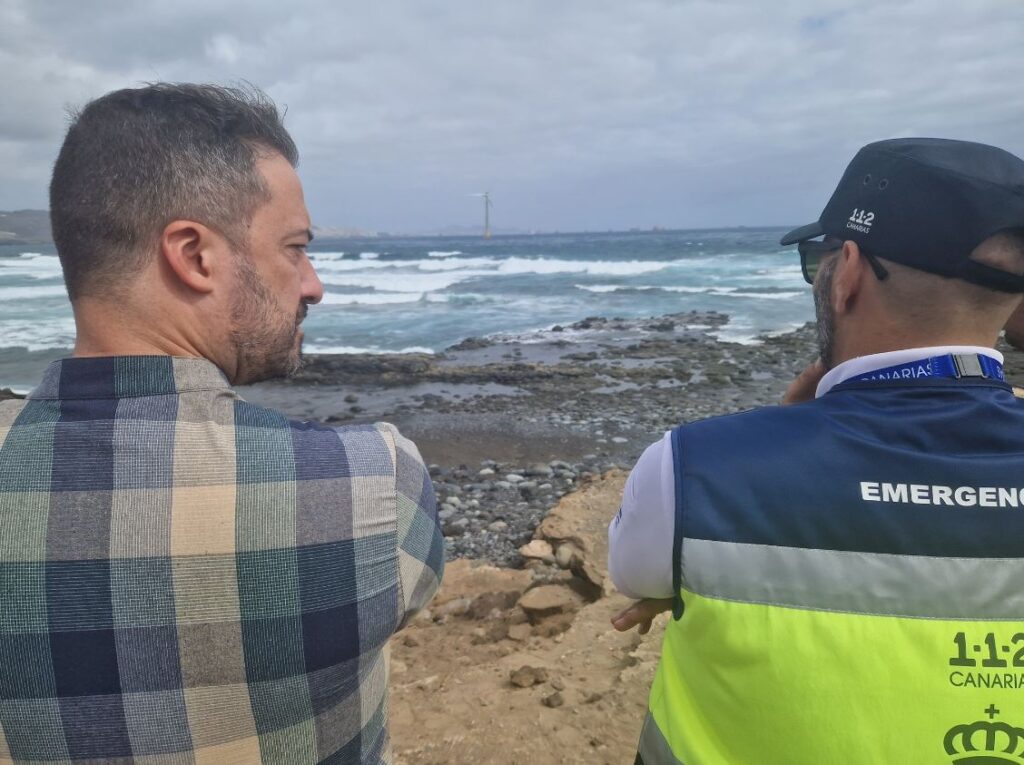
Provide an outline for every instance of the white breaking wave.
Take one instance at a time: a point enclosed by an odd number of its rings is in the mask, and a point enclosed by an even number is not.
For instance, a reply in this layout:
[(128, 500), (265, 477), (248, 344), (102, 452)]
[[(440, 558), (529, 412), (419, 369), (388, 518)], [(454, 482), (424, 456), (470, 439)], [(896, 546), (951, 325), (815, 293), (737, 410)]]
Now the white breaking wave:
[(426, 273), (386, 273), (378, 272), (331, 274), (321, 274), (320, 278), (325, 285), (373, 290), (381, 292), (407, 292), (418, 293), (439, 291), (477, 276), (489, 275), (487, 271), (464, 271), (460, 272)]
[(382, 349), (378, 347), (364, 347), (333, 345), (320, 345), (312, 344), (304, 344), (303, 353), (320, 354), (370, 354), (374, 355), (387, 354), (420, 353), (433, 355), (435, 351), (431, 348), (420, 346), (414, 346), (398, 349)]
[(341, 272), (364, 271), (383, 269), (392, 269), (400, 267), (401, 263), (396, 261), (388, 261), (356, 259), (343, 260), (339, 259), (330, 259), (325, 261), (318, 260), (314, 261), (314, 267), (318, 273), (329, 272)]
[(799, 282), (803, 281), (802, 270), (798, 264), (797, 266), (781, 266), (771, 270), (765, 269), (758, 270), (749, 278), (760, 281), (786, 281), (791, 280)]
[(769, 337), (778, 337), (787, 334), (803, 327), (806, 322), (799, 321), (787, 322), (783, 327), (781, 327), (763, 332), (762, 334)]
[(63, 278), (59, 260), (56, 255), (45, 255), (38, 253), (22, 253), (16, 258), (0, 258), (0, 277), (7, 274), (13, 274), (41, 280), (55, 278)]
[(351, 272), (385, 270), (434, 272), (439, 271), (455, 271), (474, 268), (487, 268), (496, 269), (502, 260), (491, 258), (475, 258), (440, 260), (392, 260), (382, 261), (377, 259), (343, 260), (332, 260), (314, 263), (318, 272)]
[(0, 287), (0, 300), (28, 300), (55, 296), (67, 297), (67, 292), (63, 285), (55, 286), (33, 286), (11, 287)]
[(439, 271), (469, 271), (484, 269), (495, 275), (522, 275), (583, 274), (601, 276), (621, 276), (625, 277), (662, 271), (677, 265), (677, 261), (592, 261), (513, 257), (508, 258), (475, 257), (426, 260), (330, 260), (316, 263), (317, 272), (337, 273), (382, 270), (434, 272)]
[(677, 264), (673, 261), (583, 261), (535, 258), (512, 257), (501, 261), (497, 271), (502, 274), (538, 274), (545, 275), (563, 273), (584, 273), (592, 275), (629, 276), (662, 271)]
[(758, 299), (781, 300), (786, 300), (802, 296), (808, 293), (793, 291), (788, 291), (772, 293), (759, 293), (736, 291), (729, 293), (731, 297), (736, 297)]
[(733, 287), (709, 287), (675, 286), (631, 285), (586, 285), (576, 284), (576, 288), (587, 291), (597, 293), (652, 291), (698, 294), (726, 295), (734, 292), (739, 288)]
[(702, 287), (680, 286), (671, 286), (662, 288), (666, 291), (673, 292), (691, 294), (707, 294), (719, 296), (730, 295), (738, 289), (734, 287)]
[(427, 256), (434, 258), (444, 258), (457, 256), (463, 254), (462, 251), (429, 251)]
[(802, 327), (805, 323), (801, 321), (786, 322), (783, 326), (768, 330), (755, 331), (748, 321), (738, 320), (734, 317), (729, 323), (720, 328), (710, 331), (709, 335), (721, 341), (732, 342), (745, 345), (757, 345), (761, 343), (764, 336), (777, 337), (786, 334)]
[(419, 270), (428, 271), (456, 271), (462, 269), (495, 268), (503, 261), (498, 259), (485, 257), (478, 257), (476, 258), (464, 258), (441, 260), (419, 261), (415, 261)]
[(742, 298), (780, 300), (786, 300), (802, 296), (805, 292), (799, 291), (761, 292), (742, 291), (737, 287), (707, 287), (685, 286), (617, 285), (586, 285), (576, 284), (575, 288), (595, 293), (611, 293), (623, 291), (633, 292), (644, 291), (658, 291), (689, 294), (702, 294), (714, 296), (724, 296)]
[(372, 293), (351, 294), (325, 293), (320, 304), (333, 305), (380, 305), (410, 303), (414, 303), (422, 301), (431, 302), (446, 302), (446, 296), (440, 295), (429, 295), (423, 292), (412, 292), (392, 293), (370, 292)]
[(374, 260), (379, 258), (379, 253), (371, 252), (365, 252), (359, 254), (360, 260)]
[(0, 322), (0, 336), (4, 348), (19, 347), (32, 351), (71, 348), (74, 344), (76, 332), (73, 318), (69, 316), (62, 318), (45, 321), (31, 320), (8, 320)]
[(731, 327), (727, 324), (725, 327), (708, 332), (709, 336), (713, 337), (720, 341), (727, 342), (732, 342), (744, 345), (754, 345), (759, 344), (758, 333), (752, 331), (749, 326), (737, 327)]

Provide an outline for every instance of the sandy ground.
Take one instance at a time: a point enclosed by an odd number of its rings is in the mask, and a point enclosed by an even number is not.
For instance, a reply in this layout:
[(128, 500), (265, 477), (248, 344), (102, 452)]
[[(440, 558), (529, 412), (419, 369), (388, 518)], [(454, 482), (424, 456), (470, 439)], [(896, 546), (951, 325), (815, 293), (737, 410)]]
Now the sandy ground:
[[(499, 569), (482, 562), (461, 560), (450, 563), (444, 586), (429, 610), (392, 641), (391, 719), (396, 762), (408, 765), (475, 763), (632, 763), (663, 633), (662, 623), (646, 637), (615, 632), (608, 620), (631, 601), (611, 590), (605, 574), (606, 525), (617, 510), (626, 474), (616, 470), (563, 499), (538, 530), (537, 538), (548, 541), (554, 549), (565, 543), (574, 551), (570, 571), (535, 560), (524, 570)], [(562, 603), (559, 607), (529, 611), (530, 594), (548, 597), (547, 605)], [(512, 675), (524, 667), (532, 668), (515, 676), (524, 687), (512, 683)]]

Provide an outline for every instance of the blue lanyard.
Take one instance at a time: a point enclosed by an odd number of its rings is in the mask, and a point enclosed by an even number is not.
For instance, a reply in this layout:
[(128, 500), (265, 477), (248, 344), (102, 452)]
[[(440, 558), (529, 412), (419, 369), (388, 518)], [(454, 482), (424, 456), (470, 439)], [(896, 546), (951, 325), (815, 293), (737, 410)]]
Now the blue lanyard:
[(886, 380), (911, 380), (925, 378), (947, 378), (980, 377), (1004, 381), (1003, 365), (991, 357), (980, 354), (946, 354), (879, 369), (848, 379), (843, 382), (852, 382)]

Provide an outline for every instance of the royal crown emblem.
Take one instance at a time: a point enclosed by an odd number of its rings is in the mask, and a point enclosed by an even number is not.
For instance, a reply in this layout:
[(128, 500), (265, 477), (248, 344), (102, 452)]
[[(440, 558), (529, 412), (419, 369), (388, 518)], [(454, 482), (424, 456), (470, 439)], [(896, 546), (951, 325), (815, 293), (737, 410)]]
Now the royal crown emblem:
[(993, 719), (1001, 712), (993, 704), (985, 712), (989, 719), (954, 726), (946, 733), (944, 741), (945, 751), (956, 765), (994, 765), (1012, 763), (1019, 765), (1024, 761), (1024, 729)]

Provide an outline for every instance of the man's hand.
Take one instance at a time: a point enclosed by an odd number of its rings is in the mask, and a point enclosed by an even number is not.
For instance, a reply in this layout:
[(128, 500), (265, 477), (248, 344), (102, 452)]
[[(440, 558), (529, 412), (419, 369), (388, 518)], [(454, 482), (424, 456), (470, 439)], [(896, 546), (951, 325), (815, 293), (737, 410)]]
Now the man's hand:
[(820, 359), (816, 359), (801, 372), (789, 386), (782, 400), (782, 405), (790, 405), (813, 400), (819, 383), (827, 371)]
[(654, 617), (663, 612), (671, 610), (673, 603), (672, 597), (663, 599), (642, 599), (612, 618), (612, 624), (617, 631), (624, 632), (639, 624), (639, 635), (645, 635), (650, 631)]

